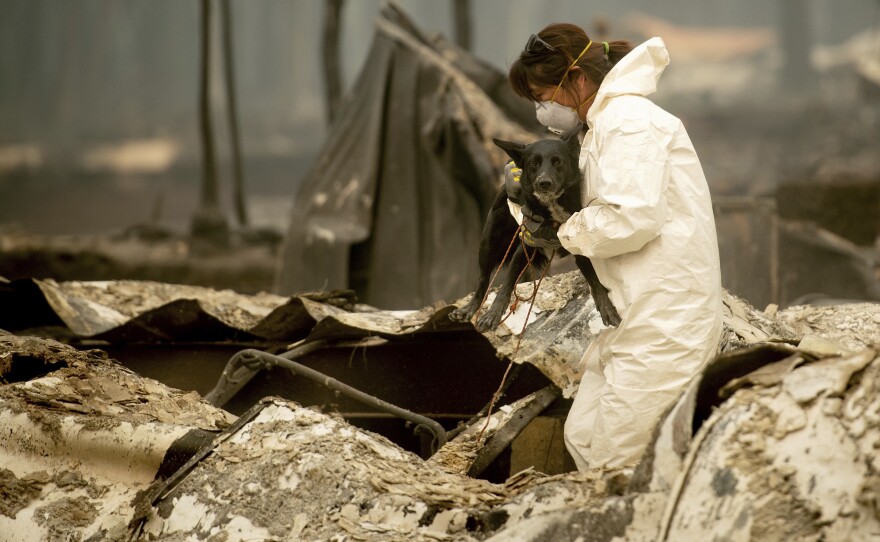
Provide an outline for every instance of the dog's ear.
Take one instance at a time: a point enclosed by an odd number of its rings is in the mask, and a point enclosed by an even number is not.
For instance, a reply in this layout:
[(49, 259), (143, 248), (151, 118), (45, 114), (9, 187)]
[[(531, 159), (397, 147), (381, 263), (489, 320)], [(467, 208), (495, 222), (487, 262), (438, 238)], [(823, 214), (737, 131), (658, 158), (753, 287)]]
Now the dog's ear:
[(580, 150), (580, 143), (578, 138), (578, 134), (580, 133), (582, 124), (581, 126), (580, 123), (577, 127), (572, 129), (565, 133), (561, 136), (561, 140), (565, 143), (567, 148), (571, 151), (573, 151), (578, 154)]
[(523, 167), (522, 157), (523, 159), (523, 150), (525, 149), (526, 145), (493, 138), (493, 142), (510, 156), (519, 167)]

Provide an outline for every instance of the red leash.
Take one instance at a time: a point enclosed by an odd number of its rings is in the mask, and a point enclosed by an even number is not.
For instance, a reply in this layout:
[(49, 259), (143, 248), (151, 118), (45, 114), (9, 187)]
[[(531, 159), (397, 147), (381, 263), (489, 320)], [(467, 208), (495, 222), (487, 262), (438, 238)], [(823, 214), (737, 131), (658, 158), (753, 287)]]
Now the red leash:
[[(500, 384), (493, 395), (488, 408), (486, 416), (486, 422), (479, 434), (477, 438), (477, 445), (480, 445), (484, 433), (488, 427), (494, 405), (498, 399), (503, 388), (515, 358), (519, 350), (536, 298), (538, 290), (550, 266), (555, 255), (555, 251), (553, 251), (536, 284), (530, 299), (530, 304), (520, 333), (518, 336), (516, 344), (508, 365), (505, 371)], [(527, 262), (517, 279), (517, 284), (524, 273), (531, 265), (533, 257), (529, 257), (524, 243), (524, 250), (526, 250)], [(513, 307), (515, 307), (517, 302), (521, 300), (518, 296), (514, 286), (514, 295), (515, 301)], [(511, 308), (501, 321), (503, 321), (514, 312), (515, 308)], [(507, 254), (504, 255), (506, 260)], [(483, 301), (485, 302), (485, 296)], [(516, 238), (516, 233), (514, 239)], [(513, 244), (513, 239), (511, 245)]]

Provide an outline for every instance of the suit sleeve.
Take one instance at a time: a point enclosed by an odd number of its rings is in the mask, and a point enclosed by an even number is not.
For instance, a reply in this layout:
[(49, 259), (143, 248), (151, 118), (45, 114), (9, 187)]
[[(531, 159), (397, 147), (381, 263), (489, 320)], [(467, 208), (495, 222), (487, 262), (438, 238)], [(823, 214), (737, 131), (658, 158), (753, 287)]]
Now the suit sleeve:
[(520, 205), (516, 203), (509, 199), (508, 198), (507, 202), (509, 210), (512, 216), (513, 216), (517, 223), (521, 225), (523, 221), (523, 214)]
[(653, 125), (649, 118), (620, 120), (598, 140), (597, 167), (593, 173), (597, 197), (584, 208), (570, 217), (558, 230), (558, 237), (563, 247), (570, 252), (592, 258), (609, 258), (638, 250), (658, 236), (667, 216), (666, 190), (670, 171), (669, 158), (670, 136), (663, 130)]

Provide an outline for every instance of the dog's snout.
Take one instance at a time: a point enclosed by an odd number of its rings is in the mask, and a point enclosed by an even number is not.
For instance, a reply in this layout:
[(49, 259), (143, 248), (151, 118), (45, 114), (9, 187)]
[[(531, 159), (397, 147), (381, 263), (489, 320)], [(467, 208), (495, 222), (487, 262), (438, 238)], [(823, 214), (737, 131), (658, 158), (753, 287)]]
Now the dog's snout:
[(553, 187), (553, 181), (549, 176), (541, 175), (536, 180), (535, 185), (538, 190), (545, 191), (550, 191)]

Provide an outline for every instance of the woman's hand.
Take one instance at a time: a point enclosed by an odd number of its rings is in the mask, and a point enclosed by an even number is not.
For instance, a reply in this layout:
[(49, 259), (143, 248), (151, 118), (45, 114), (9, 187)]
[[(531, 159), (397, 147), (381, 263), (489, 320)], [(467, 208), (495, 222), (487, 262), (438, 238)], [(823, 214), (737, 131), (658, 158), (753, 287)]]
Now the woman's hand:
[(521, 198), (522, 188), (520, 182), (520, 177), (523, 171), (514, 162), (513, 160), (509, 160), (505, 166), (504, 180), (508, 198), (518, 203), (521, 203), (520, 196)]
[(557, 236), (556, 229), (552, 227), (548, 220), (539, 226), (535, 231), (530, 232), (524, 228), (524, 234), (527, 244), (541, 248), (552, 249), (558, 249), (562, 246)]
[(524, 217), (522, 225), (522, 237), (526, 244), (530, 246), (549, 249), (556, 249), (561, 248), (561, 244), (557, 236), (557, 226), (552, 220), (543, 220), (539, 217), (534, 216), (527, 207), (523, 207), (523, 213)]

